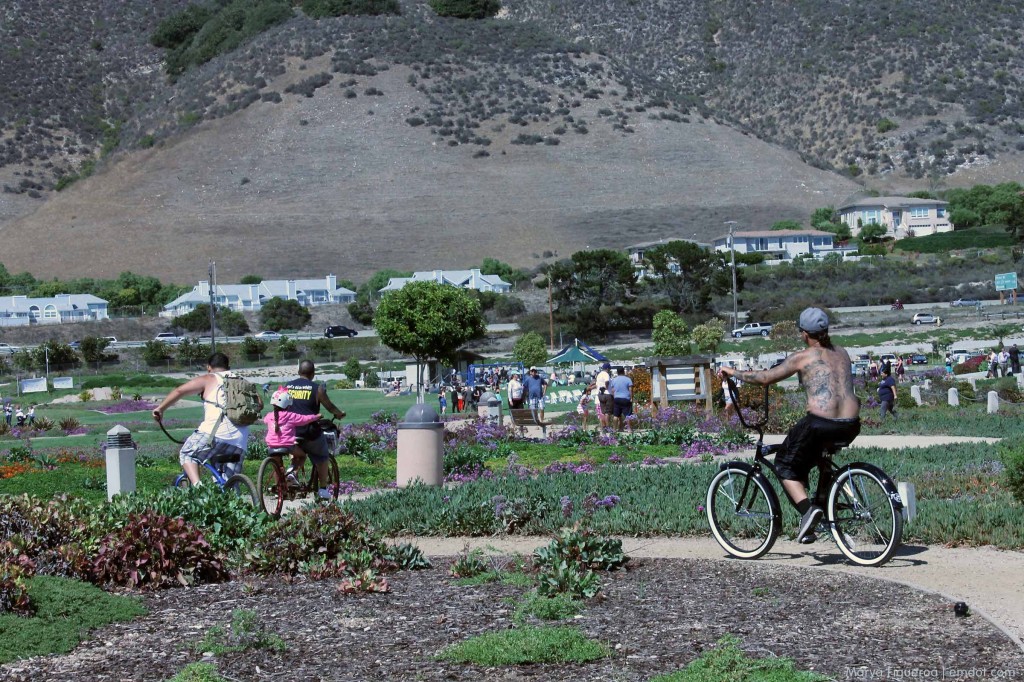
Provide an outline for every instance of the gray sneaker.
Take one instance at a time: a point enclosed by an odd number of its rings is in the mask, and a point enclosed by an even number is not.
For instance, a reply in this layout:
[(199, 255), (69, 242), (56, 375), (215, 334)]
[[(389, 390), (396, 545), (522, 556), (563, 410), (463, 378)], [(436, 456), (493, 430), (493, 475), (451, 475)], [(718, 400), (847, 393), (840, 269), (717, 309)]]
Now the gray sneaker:
[(823, 509), (813, 504), (804, 515), (801, 521), (798, 533), (796, 538), (798, 542), (803, 542), (805, 537), (812, 533), (823, 515)]

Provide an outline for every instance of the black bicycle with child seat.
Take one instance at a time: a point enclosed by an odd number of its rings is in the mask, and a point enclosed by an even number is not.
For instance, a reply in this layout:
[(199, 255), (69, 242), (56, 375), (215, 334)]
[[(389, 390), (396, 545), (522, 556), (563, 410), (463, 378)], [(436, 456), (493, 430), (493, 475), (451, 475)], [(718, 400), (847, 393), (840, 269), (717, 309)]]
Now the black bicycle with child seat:
[[(260, 504), (266, 513), (276, 518), (281, 516), (286, 501), (303, 499), (311, 494), (315, 500), (320, 489), (325, 488), (329, 494), (328, 501), (338, 500), (340, 492), (340, 477), (336, 456), (339, 445), (339, 431), (334, 421), (322, 419), (317, 422), (327, 441), (327, 448), (330, 455), (327, 463), (329, 480), (321, 485), (315, 466), (310, 461), (308, 477), (300, 470), (284, 467), (283, 457), (292, 453), (293, 447), (271, 448), (259, 467), (256, 485)], [(301, 443), (302, 438), (298, 438), (296, 443)]]
[[(825, 446), (817, 464), (819, 474), (817, 487), (811, 499), (826, 512), (816, 531), (828, 530), (842, 553), (852, 562), (864, 566), (880, 566), (890, 559), (901, 542), (903, 527), (903, 502), (895, 484), (885, 472), (872, 464), (860, 462), (838, 465), (833, 460), (834, 454), (851, 443), (836, 441)], [(778, 451), (780, 446), (764, 446), (764, 427), (768, 420), (769, 387), (765, 386), (763, 407), (757, 422), (748, 424), (742, 410), (737, 411), (742, 425), (759, 433), (754, 461), (733, 461), (723, 463), (709, 485), (706, 502), (706, 512), (713, 535), (726, 552), (737, 558), (756, 559), (769, 552), (781, 532), (782, 510), (779, 497), (763, 470), (771, 471), (781, 486), (782, 479), (775, 465), (765, 458)], [(735, 404), (739, 406), (735, 382), (727, 376), (727, 388)]]

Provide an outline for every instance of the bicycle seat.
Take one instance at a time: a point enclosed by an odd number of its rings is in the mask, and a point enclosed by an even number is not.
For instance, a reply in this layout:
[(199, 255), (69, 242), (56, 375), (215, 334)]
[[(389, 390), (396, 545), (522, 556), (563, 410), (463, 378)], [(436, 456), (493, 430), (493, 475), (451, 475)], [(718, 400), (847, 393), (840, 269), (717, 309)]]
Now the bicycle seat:
[(823, 452), (829, 456), (835, 455), (838, 451), (851, 445), (852, 439), (850, 440), (839, 440), (827, 443), (823, 446)]
[(222, 453), (211, 456), (209, 461), (214, 464), (238, 463), (241, 459), (241, 453)]
[(292, 447), (273, 447), (268, 449), (268, 456), (272, 457), (277, 456), (288, 455), (291, 451)]

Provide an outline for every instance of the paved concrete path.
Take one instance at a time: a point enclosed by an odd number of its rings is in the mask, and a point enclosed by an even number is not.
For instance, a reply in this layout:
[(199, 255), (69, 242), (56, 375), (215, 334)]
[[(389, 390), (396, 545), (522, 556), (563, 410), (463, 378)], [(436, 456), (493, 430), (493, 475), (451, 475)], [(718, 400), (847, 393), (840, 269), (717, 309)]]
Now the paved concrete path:
[[(893, 559), (883, 566), (874, 568), (851, 565), (827, 537), (810, 546), (780, 539), (769, 554), (759, 560), (808, 569), (841, 571), (896, 582), (948, 597), (951, 602), (964, 601), (976, 612), (986, 617), (1024, 649), (1024, 553), (990, 548), (950, 548), (938, 546), (905, 545), (899, 549)], [(739, 561), (728, 556), (713, 538), (658, 538), (622, 538), (625, 553), (638, 558), (682, 558)], [(481, 548), (492, 553), (507, 554), (530, 554), (536, 548), (547, 544), (551, 538), (540, 536), (525, 536), (486, 538), (405, 538), (420, 547), (425, 554), (436, 557), (458, 555), (467, 548)]]

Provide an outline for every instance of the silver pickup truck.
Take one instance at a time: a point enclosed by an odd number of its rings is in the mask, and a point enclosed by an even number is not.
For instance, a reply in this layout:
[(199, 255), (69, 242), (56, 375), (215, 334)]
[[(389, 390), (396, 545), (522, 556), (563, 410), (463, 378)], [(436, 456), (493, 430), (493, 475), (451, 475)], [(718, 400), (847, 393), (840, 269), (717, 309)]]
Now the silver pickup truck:
[(732, 330), (731, 335), (736, 338), (740, 338), (744, 336), (754, 336), (759, 335), (766, 338), (770, 333), (772, 329), (772, 325), (767, 323), (748, 323), (739, 328)]

